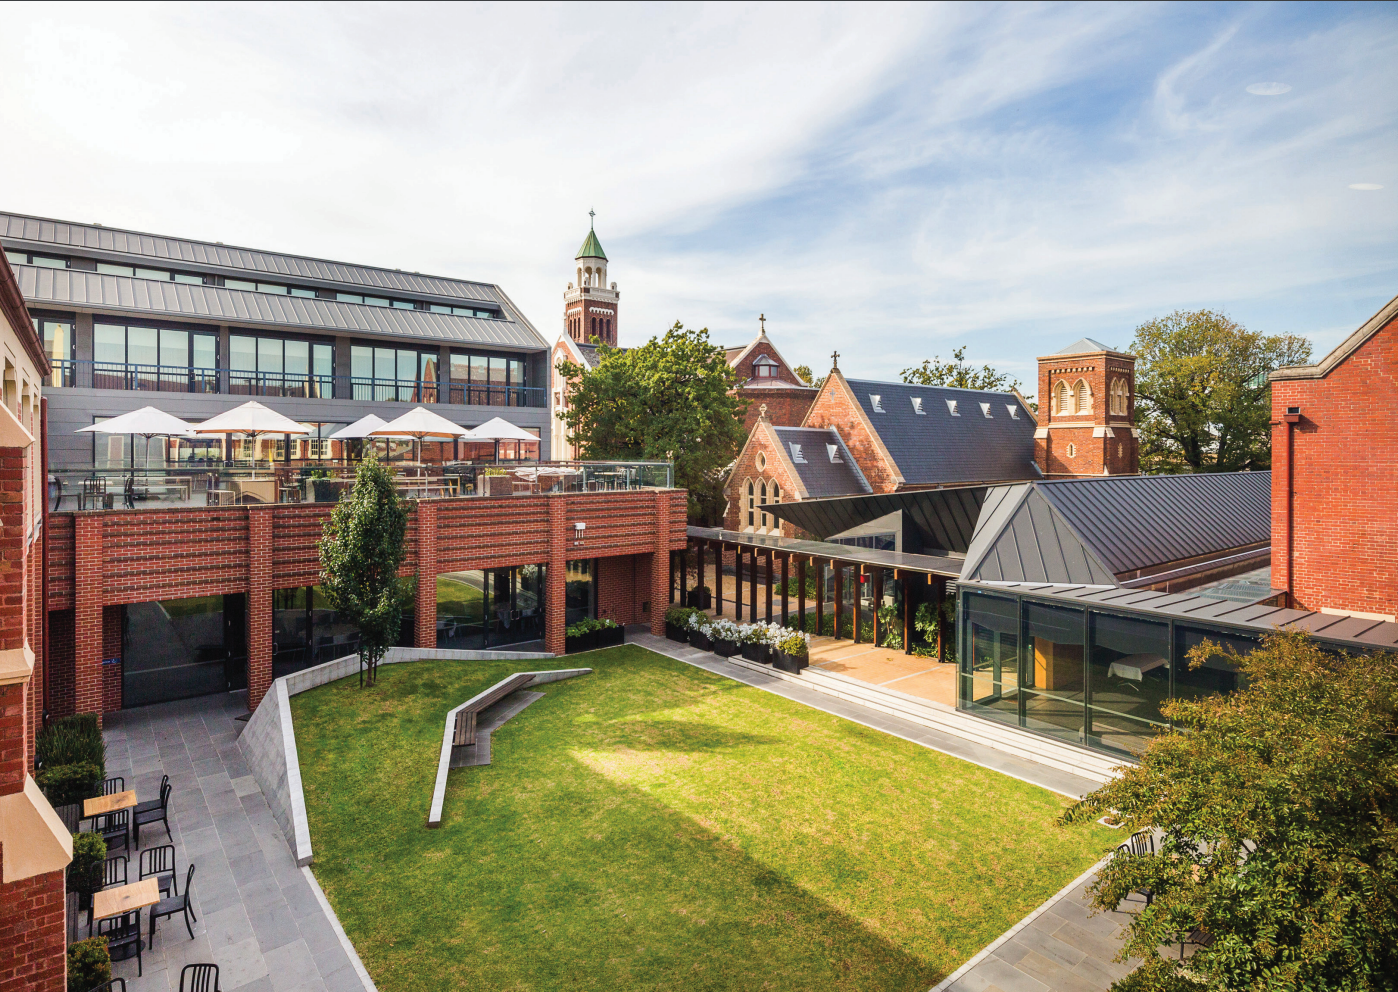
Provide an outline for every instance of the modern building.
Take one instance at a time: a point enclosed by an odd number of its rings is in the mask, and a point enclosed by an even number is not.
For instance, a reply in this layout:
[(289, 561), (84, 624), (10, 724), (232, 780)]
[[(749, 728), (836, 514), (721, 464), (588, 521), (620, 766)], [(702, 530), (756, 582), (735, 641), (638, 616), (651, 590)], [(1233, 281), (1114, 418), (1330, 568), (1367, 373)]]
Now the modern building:
[[(330, 435), (372, 411), (387, 420), (420, 404), (467, 428), (500, 416), (540, 437), (538, 451), (519, 451), (523, 457), (549, 458), (548, 344), (498, 285), (22, 215), (0, 213), (0, 240), (50, 361), (49, 458), (53, 470), (161, 466), (174, 468), (251, 455), (290, 461), (337, 457)], [(74, 433), (96, 422), (150, 405), (191, 422), (203, 421), (250, 398), (260, 399), (309, 430), (305, 437), (265, 437), (230, 452), (223, 438), (162, 440)], [(456, 443), (428, 453), (429, 458), (458, 459), (473, 454)]]
[(3, 358), (3, 404), (0, 408), (0, 949), (0, 992), (61, 992), (65, 987), (66, 906), (65, 869), (72, 857), (72, 837), (34, 781), (34, 739), (42, 724), (46, 670), (44, 665), (43, 552), (49, 538), (45, 524), (42, 385), (52, 372), (9, 264), (0, 260), (0, 354)]
[(1398, 613), (1398, 445), (1388, 411), (1394, 383), (1398, 381), (1398, 301), (1396, 297), (1315, 365), (1281, 369), (1271, 374), (1273, 479), (1272, 508), (1274, 584), (1288, 593), (1290, 607), (1393, 621)]

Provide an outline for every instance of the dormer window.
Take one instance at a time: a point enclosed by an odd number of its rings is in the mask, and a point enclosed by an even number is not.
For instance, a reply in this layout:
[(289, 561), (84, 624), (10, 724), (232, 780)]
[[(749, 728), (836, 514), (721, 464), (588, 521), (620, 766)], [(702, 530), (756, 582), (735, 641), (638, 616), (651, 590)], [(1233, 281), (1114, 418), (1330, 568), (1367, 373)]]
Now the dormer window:
[(960, 416), (958, 409), (958, 401), (949, 399), (945, 401), (951, 416)]
[(982, 410), (984, 417), (988, 419), (993, 419), (990, 411), (991, 407), (991, 404), (987, 402), (983, 402), (978, 404)]
[(1006, 407), (1009, 415), (1011, 419), (1018, 420), (1018, 406), (1013, 404), (1007, 404)]
[(753, 370), (754, 378), (777, 378), (778, 368), (778, 364), (768, 357), (764, 355), (756, 359), (754, 363)]
[(839, 447), (834, 444), (826, 444), (829, 461), (832, 464), (843, 464), (842, 458), (839, 452)]
[(870, 394), (869, 397), (872, 410), (878, 413), (884, 413), (885, 411), (881, 405), (881, 394)]
[(802, 452), (802, 445), (795, 443), (789, 443), (789, 447), (793, 463), (800, 464), (805, 464), (806, 460)]
[(921, 415), (925, 415), (925, 411), (922, 404), (922, 398), (914, 396), (915, 397), (911, 397), (911, 403), (916, 414)]

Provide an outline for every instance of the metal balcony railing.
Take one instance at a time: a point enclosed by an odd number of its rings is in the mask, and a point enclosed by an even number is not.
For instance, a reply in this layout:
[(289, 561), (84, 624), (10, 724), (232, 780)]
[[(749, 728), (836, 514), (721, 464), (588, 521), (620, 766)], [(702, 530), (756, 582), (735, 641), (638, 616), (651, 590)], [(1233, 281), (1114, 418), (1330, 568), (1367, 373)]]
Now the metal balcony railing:
[(199, 393), (219, 393), (217, 369), (174, 366), (63, 360), (53, 362), (52, 383), (61, 386), (137, 391), (153, 391)]

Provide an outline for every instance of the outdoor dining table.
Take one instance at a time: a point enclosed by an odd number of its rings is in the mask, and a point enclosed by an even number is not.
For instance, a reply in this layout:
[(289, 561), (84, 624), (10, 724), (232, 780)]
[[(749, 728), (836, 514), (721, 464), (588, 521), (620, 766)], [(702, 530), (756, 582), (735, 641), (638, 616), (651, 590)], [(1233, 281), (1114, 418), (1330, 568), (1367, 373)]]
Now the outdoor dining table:
[(160, 902), (160, 893), (157, 878), (151, 877), (137, 882), (113, 888), (105, 889), (93, 894), (92, 914), (94, 920), (122, 915)]
[(84, 818), (95, 817), (134, 807), (137, 803), (136, 791), (128, 790), (108, 795), (93, 797), (85, 800), (83, 808)]

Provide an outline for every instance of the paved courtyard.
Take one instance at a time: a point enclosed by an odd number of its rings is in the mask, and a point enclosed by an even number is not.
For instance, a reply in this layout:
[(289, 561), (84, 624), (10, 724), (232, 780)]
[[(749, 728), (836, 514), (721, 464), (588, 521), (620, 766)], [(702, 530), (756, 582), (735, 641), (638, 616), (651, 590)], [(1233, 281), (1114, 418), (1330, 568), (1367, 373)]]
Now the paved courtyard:
[[(173, 788), (170, 817), (181, 893), (188, 864), (196, 865), (192, 902), (198, 918), (192, 941), (179, 914), (159, 922), (154, 947), (144, 953), (143, 975), (138, 978), (136, 958), (113, 963), (113, 977), (125, 977), (129, 992), (178, 989), (181, 968), (188, 963), (213, 962), (220, 966), (220, 989), (228, 992), (364, 992), (367, 987), (306, 872), (295, 865), (290, 850), (240, 752), (236, 739), (244, 725), (234, 719), (245, 711), (245, 695), (238, 693), (122, 711), (106, 715), (107, 770), (109, 776), (122, 776), (141, 800), (157, 797), (162, 774), (169, 774)], [(142, 849), (168, 843), (159, 825), (142, 829)], [(130, 880), (137, 878), (137, 855), (130, 852)], [(149, 933), (149, 912), (142, 912), (143, 929)], [(80, 936), (86, 936), (85, 913)]]

